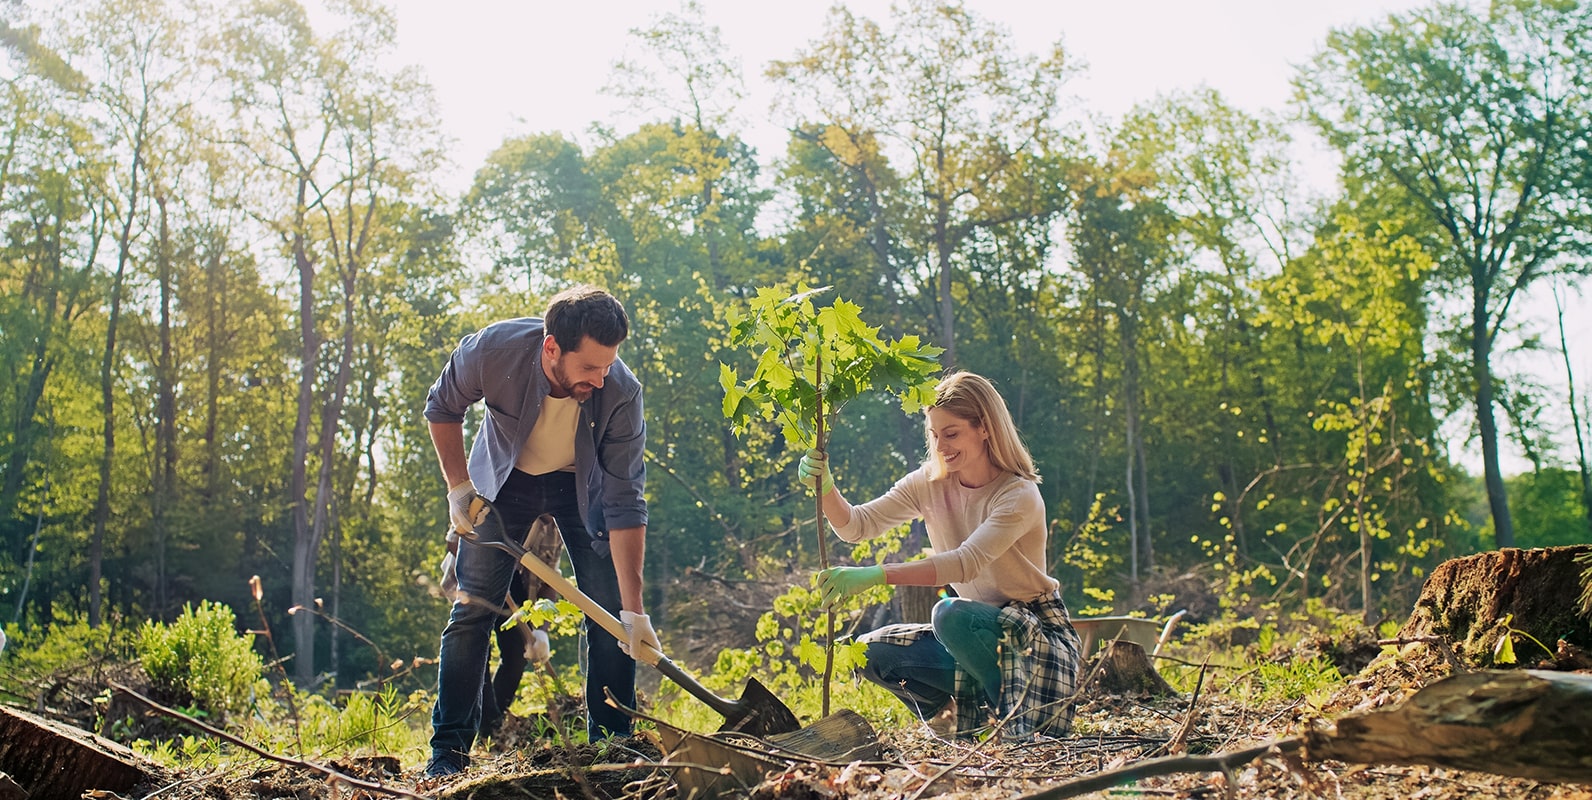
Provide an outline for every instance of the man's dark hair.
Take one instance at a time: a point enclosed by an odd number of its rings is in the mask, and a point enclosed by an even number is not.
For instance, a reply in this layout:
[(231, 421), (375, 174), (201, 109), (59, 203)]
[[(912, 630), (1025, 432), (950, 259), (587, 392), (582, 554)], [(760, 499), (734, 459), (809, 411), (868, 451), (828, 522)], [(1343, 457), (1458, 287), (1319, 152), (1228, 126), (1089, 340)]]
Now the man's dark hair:
[(545, 328), (563, 352), (577, 351), (584, 337), (588, 336), (604, 347), (615, 347), (628, 337), (629, 320), (625, 310), (617, 299), (602, 289), (589, 285), (580, 285), (559, 292), (551, 300), (544, 317)]

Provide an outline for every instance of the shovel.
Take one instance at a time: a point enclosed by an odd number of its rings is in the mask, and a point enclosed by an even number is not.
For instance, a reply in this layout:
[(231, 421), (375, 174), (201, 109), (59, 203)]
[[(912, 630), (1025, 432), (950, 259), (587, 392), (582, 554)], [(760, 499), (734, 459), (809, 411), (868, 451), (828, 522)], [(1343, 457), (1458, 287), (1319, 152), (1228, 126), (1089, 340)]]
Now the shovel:
[[(750, 678), (739, 700), (730, 700), (717, 695), (685, 673), (663, 653), (644, 643), (641, 653), (634, 654), (636, 660), (644, 661), (726, 718), (720, 730), (735, 731), (760, 737), (797, 731), (801, 727), (794, 713), (766, 687), (754, 678)], [(471, 501), (470, 515), (479, 522), (471, 533), (459, 532), (460, 537), (476, 545), (492, 547), (506, 552), (532, 573), (552, 587), (618, 640), (628, 642), (628, 634), (618, 619), (578, 589), (556, 569), (508, 538), (500, 515), (491, 502), (479, 497)], [(532, 524), (557, 526), (552, 516), (543, 514)]]

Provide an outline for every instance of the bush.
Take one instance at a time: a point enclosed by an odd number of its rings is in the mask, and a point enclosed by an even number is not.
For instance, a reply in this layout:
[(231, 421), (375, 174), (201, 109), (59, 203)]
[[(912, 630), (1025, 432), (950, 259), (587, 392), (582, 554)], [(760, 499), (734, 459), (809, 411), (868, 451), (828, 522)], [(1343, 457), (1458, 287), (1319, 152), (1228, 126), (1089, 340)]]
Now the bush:
[(136, 649), (151, 684), (168, 699), (179, 705), (193, 705), (212, 714), (223, 715), (243, 710), (250, 706), (256, 685), (262, 679), (263, 663), (253, 649), (251, 637), (237, 635), (234, 611), (222, 604), (202, 601), (198, 607), (186, 606), (178, 619), (169, 625), (151, 621), (140, 628)]
[(92, 696), (99, 688), (98, 672), (105, 664), (125, 661), (132, 651), (129, 633), (109, 625), (91, 628), (84, 617), (59, 618), (52, 626), (25, 628), (12, 624), (6, 633), (9, 643), (0, 660), (0, 700), (32, 706), (44, 702), (37, 696), (40, 691), (56, 691), (67, 684)]

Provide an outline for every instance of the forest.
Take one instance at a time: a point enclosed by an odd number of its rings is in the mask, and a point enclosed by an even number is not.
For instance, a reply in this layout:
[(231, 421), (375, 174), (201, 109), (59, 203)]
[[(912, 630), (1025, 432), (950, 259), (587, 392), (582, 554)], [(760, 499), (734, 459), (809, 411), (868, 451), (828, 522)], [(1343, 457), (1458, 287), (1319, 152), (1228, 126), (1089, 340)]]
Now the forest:
[[(666, 587), (688, 569), (731, 578), (806, 574), (818, 568), (811, 495), (796, 483), (797, 449), (772, 424), (739, 430), (725, 415), (721, 365), (747, 373), (756, 355), (732, 344), (732, 318), (762, 292), (826, 286), (887, 338), (914, 336), (940, 349), (941, 367), (979, 371), (1000, 387), (1038, 464), (1051, 529), (1049, 563), (1075, 613), (1170, 612), (1188, 585), (1219, 598), (1222, 613), (1320, 603), (1374, 622), (1405, 617), (1424, 577), (1439, 561), (1490, 549), (1592, 542), (1588, 358), (1592, 344), (1564, 336), (1564, 301), (1583, 293), (1592, 264), (1592, 8), (1543, 0), (1434, 5), (1333, 33), (1295, 75), (1291, 107), (1251, 114), (1207, 90), (1154, 98), (1107, 122), (1067, 103), (1078, 68), (1065, 46), (1024, 53), (1005, 28), (954, 1), (910, 0), (877, 20), (831, 8), (821, 38), (757, 66), (780, 90), (773, 109), (742, 109), (743, 81), (699, 7), (689, 4), (635, 32), (646, 57), (615, 65), (612, 87), (653, 119), (632, 129), (513, 136), (489, 155), (463, 193), (441, 188), (449, 148), (425, 74), (392, 62), (396, 16), (376, 0), (342, 0), (314, 18), (295, 0), (88, 0), (61, 4), (11, 0), (0, 23), (0, 373), (16, 376), (0, 390), (0, 616), (13, 647), (55, 627), (129, 630), (211, 600), (267, 625), (300, 686), (348, 687), (387, 669), (387, 659), (433, 658), (448, 606), (435, 586), (448, 516), (435, 454), (420, 413), (427, 391), (459, 338), (497, 318), (539, 315), (551, 293), (581, 281), (606, 286), (627, 304), (634, 327), (620, 354), (646, 389), (649, 606), (661, 631), (678, 626)], [(883, 393), (859, 397), (836, 418), (829, 449), (836, 477), (854, 499), (879, 494), (924, 457), (922, 421)], [(1301, 137), (1325, 141), (1340, 167), (1335, 191), (1322, 196), (1299, 180)], [(757, 152), (737, 135), (737, 115), (769, 113), (789, 137), (782, 153)], [(1544, 352), (1560, 374), (1550, 383), (1523, 366)], [(1527, 319), (1526, 298), (1547, 298), (1558, 319)], [(1505, 474), (1506, 452), (1525, 453), (1530, 471)], [(1478, 474), (1456, 457), (1467, 446), (1482, 454)]]

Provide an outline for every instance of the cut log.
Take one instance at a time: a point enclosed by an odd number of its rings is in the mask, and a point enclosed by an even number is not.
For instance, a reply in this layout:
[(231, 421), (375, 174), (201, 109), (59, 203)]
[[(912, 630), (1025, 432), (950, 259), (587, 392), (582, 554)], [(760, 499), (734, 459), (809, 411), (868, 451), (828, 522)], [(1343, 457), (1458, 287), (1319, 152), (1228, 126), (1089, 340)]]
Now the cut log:
[(0, 800), (28, 800), (29, 796), (27, 792), (4, 772), (0, 772)]
[(1311, 760), (1332, 759), (1354, 763), (1420, 765), (1462, 769), (1548, 781), (1592, 783), (1592, 675), (1530, 670), (1462, 673), (1430, 684), (1394, 708), (1343, 717), (1333, 724), (1306, 732), (1306, 754)]
[(18, 710), (0, 707), (0, 772), (10, 775), (31, 800), (78, 800), (87, 789), (124, 793), (141, 782), (159, 773), (159, 766), (119, 744), (84, 731)]
[(798, 763), (818, 763), (841, 764), (879, 759), (880, 745), (876, 732), (864, 718), (849, 709), (842, 709), (797, 731), (774, 735), (765, 739), (728, 732), (698, 734), (680, 730), (660, 722), (657, 730), (665, 751), (664, 764), (670, 765), (682, 797), (696, 800), (745, 795), (768, 775), (783, 771)]
[[(1527, 634), (1551, 650), (1561, 638), (1580, 648), (1592, 648), (1592, 622), (1576, 605), (1582, 590), (1581, 576), (1584, 567), (1575, 560), (1592, 553), (1592, 545), (1571, 546), (1526, 550), (1510, 548), (1444, 561), (1425, 582), (1412, 614), (1398, 635), (1402, 640), (1435, 635), (1448, 639), (1461, 659), (1475, 666), (1491, 666), (1494, 648), (1509, 629)], [(1514, 650), (1522, 663), (1531, 664), (1553, 655), (1517, 633)]]
[(1145, 694), (1157, 696), (1175, 695), (1176, 691), (1159, 675), (1141, 645), (1127, 640), (1114, 640), (1106, 643), (1099, 653), (1100, 667), (1092, 688), (1099, 691), (1112, 694)]

